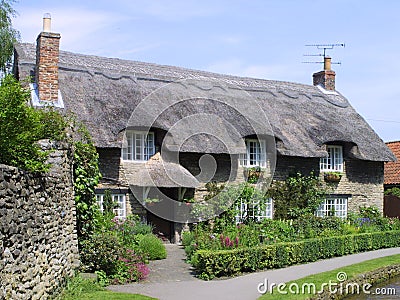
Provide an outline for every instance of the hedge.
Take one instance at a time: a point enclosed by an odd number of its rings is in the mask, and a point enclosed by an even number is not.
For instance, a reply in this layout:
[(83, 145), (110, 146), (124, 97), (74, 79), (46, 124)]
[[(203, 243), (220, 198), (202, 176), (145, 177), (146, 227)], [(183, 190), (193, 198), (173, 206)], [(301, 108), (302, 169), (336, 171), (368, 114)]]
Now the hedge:
[(285, 267), (290, 265), (311, 262), (322, 259), (384, 248), (396, 247), (400, 246), (400, 231), (389, 231), (385, 232), (379, 232), (321, 238), (288, 243), (280, 243), (248, 248), (240, 248), (229, 250), (199, 250), (195, 252), (192, 262), (197, 271), (200, 278), (207, 280), (213, 279), (214, 277), (229, 276), (243, 272), (252, 272), (259, 270)]

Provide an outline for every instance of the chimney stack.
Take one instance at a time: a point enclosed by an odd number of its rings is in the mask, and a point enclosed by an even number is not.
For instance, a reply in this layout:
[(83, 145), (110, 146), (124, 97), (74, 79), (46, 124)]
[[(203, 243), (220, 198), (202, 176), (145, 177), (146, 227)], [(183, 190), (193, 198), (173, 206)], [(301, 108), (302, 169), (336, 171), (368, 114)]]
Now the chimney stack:
[(41, 101), (58, 102), (58, 91), (59, 87), (58, 80), (59, 47), (60, 38), (61, 38), (60, 34), (51, 32), (51, 18), (50, 14), (46, 13), (43, 18), (43, 30), (37, 38), (36, 57), (36, 61), (35, 80), (37, 85), (39, 98)]
[(331, 57), (325, 55), (324, 60), (324, 70), (313, 74), (313, 85), (316, 86), (321, 86), (325, 89), (327, 90), (334, 91), (335, 89), (335, 77), (336, 73), (332, 70), (331, 69)]

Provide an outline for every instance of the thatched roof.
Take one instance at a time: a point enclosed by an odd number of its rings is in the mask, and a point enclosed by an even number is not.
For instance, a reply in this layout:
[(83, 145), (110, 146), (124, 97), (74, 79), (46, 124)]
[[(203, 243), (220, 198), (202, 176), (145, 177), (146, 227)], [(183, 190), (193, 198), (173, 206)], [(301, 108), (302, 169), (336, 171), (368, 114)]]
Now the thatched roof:
[[(136, 125), (146, 119), (145, 115), (134, 120), (130, 119), (132, 113), (143, 99), (166, 84), (184, 79), (197, 80), (204, 83), (204, 87), (196, 87), (205, 91), (209, 89), (207, 82), (211, 79), (216, 79), (244, 90), (238, 92), (239, 98), (246, 92), (256, 101), (261, 109), (257, 111), (265, 113), (271, 126), (262, 123), (255, 126), (260, 119), (256, 114), (253, 121), (243, 116), (242, 111), (254, 107), (246, 103), (239, 105), (236, 96), (223, 98), (224, 90), (220, 88), (221, 104), (209, 99), (216, 99), (206, 96), (176, 103), (159, 114), (154, 122), (153, 127), (169, 130), (178, 121), (197, 113), (215, 113), (220, 119), (213, 127), (221, 129), (227, 122), (236, 128), (228, 134), (234, 145), (237, 141), (237, 136), (244, 136), (254, 134), (258, 125), (270, 129), (264, 130), (264, 134), (273, 134), (277, 142), (278, 154), (305, 157), (320, 157), (328, 155), (323, 145), (330, 142), (347, 142), (354, 146), (351, 152), (356, 158), (374, 161), (391, 161), (395, 158), (384, 143), (368, 124), (351, 106), (345, 97), (338, 93), (328, 93), (315, 86), (286, 82), (230, 76), (163, 65), (84, 55), (60, 51), (59, 76), (59, 85), (66, 109), (73, 111), (80, 119), (86, 123), (98, 147), (122, 147), (121, 133), (128, 125)], [(208, 134), (206, 129), (206, 133), (197, 135), (184, 143), (179, 151), (196, 152), (219, 153), (228, 152), (225, 146), (217, 141), (209, 143), (215, 136)], [(17, 59), (16, 63), (18, 74), (28, 74), (34, 69), (35, 59), (35, 46), (31, 44), (18, 44), (16, 48)], [(161, 92), (148, 103), (150, 110), (155, 110), (171, 97), (182, 93), (178, 84), (167, 92)], [(241, 109), (234, 109), (238, 104)]]
[(163, 160), (159, 152), (157, 153), (147, 161), (137, 172), (133, 172), (130, 174), (125, 174), (127, 180), (137, 186), (148, 187), (154, 186), (161, 187), (185, 187), (194, 188), (198, 186), (199, 184), (198, 180), (186, 169), (179, 164)]

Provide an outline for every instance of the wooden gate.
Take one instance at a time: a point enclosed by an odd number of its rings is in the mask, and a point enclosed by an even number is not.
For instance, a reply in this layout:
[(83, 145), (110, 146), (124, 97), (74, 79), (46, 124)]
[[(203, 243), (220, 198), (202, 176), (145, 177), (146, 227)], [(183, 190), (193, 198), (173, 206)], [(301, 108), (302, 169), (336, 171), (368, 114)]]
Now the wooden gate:
[(389, 217), (395, 217), (400, 218), (400, 198), (393, 195), (385, 195), (384, 198), (384, 216)]

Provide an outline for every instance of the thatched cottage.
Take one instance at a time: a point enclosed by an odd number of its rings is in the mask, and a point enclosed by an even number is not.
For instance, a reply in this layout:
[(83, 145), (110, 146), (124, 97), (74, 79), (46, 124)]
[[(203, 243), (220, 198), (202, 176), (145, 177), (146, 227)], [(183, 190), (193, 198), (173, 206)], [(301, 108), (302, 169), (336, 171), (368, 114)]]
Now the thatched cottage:
[[(309, 173), (313, 171), (320, 175), (332, 172), (341, 172), (339, 178), (317, 214), (322, 215), (330, 213), (343, 217), (361, 205), (376, 205), (382, 209), (383, 195), (384, 162), (395, 160), (393, 154), (363, 118), (356, 112), (347, 99), (335, 89), (335, 72), (330, 69), (330, 58), (326, 56), (324, 70), (313, 75), (313, 85), (231, 76), (162, 65), (72, 53), (59, 50), (60, 35), (50, 31), (49, 19), (45, 19), (43, 32), (38, 35), (37, 45), (22, 43), (15, 45), (14, 74), (21, 80), (33, 75), (31, 103), (35, 106), (52, 105), (74, 113), (89, 129), (98, 151), (103, 179), (97, 190), (99, 203), (108, 188), (120, 206), (115, 212), (122, 217), (132, 213), (141, 214), (169, 239), (174, 240), (181, 222), (176, 213), (182, 199), (203, 196), (206, 182), (243, 181), (250, 168), (266, 169), (274, 180), (281, 180), (293, 172)], [(156, 211), (148, 210), (140, 202), (160, 196), (178, 201), (166, 202), (174, 207), (163, 207), (169, 214), (160, 216)], [(272, 217), (274, 208), (271, 204), (260, 217)], [(155, 190), (162, 192), (153, 197)]]

